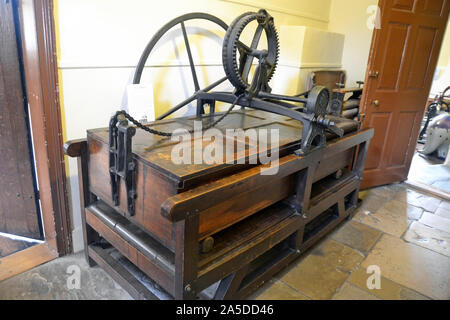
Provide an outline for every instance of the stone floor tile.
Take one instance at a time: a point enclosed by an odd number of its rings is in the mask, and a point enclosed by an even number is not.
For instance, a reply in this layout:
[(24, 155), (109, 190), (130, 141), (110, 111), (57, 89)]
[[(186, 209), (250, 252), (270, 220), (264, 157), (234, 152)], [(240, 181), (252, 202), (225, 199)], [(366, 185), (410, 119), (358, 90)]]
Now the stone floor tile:
[(406, 203), (395, 200), (386, 202), (375, 212), (358, 212), (353, 219), (387, 233), (397, 237), (400, 237), (405, 232), (412, 220), (416, 220), (419, 219), (423, 211), (422, 209)]
[(270, 281), (266, 286), (251, 296), (250, 299), (263, 300), (308, 300), (308, 298), (285, 284), (279, 281), (274, 282)]
[(405, 189), (405, 190), (398, 192), (394, 198), (394, 199), (404, 203), (406, 202), (410, 204), (421, 208), (429, 212), (435, 212), (441, 203), (441, 199), (428, 195), (423, 194), (411, 189)]
[(362, 290), (366, 291), (371, 294), (385, 300), (428, 300), (429, 298), (401, 285), (386, 278), (381, 273), (380, 285), (380, 289), (369, 289), (367, 286), (367, 279), (373, 273), (367, 274), (366, 269), (362, 267), (355, 270), (347, 280), (349, 282), (357, 286)]
[(405, 234), (403, 238), (407, 241), (434, 251), (450, 257), (450, 233), (444, 232), (444, 231), (427, 226), (419, 222), (414, 222)]
[(345, 282), (339, 290), (333, 297), (332, 300), (380, 300), (380, 299), (373, 295), (355, 286), (348, 282)]
[(425, 212), (419, 221), (423, 224), (424, 224), (433, 228), (435, 228), (441, 230), (445, 232), (450, 233), (450, 219), (447, 219), (437, 215), (426, 212)]
[(381, 197), (383, 197), (389, 200), (392, 200), (399, 191), (404, 191), (407, 187), (403, 184), (392, 184), (394, 185), (390, 185), (378, 187), (371, 189), (370, 190), (371, 194), (377, 195)]
[(355, 269), (363, 258), (362, 254), (350, 248), (332, 240), (328, 240), (313, 250), (296, 266), (281, 277), (281, 281), (309, 297), (313, 299), (329, 299), (335, 294), (337, 289), (341, 286), (347, 277), (349, 272)]
[(359, 197), (363, 200), (360, 207), (356, 210), (355, 214), (357, 214), (360, 212), (369, 213), (373, 213), (380, 209), (386, 201), (386, 199), (382, 197), (372, 194), (370, 194), (365, 196), (361, 196)]
[(441, 206), (435, 211), (435, 214), (444, 218), (449, 219), (450, 219), (450, 210), (448, 210), (445, 208)]
[(433, 299), (450, 299), (450, 258), (425, 248), (404, 241), (389, 235), (384, 234), (363, 262), (362, 267), (366, 268), (371, 265), (376, 265), (380, 267), (382, 275), (387, 278), (406, 287), (410, 288)]
[(429, 158), (427, 159), (418, 153), (416, 153), (413, 157), (411, 164), (411, 167), (409, 172), (408, 179), (413, 182), (418, 182), (422, 184), (431, 186), (435, 188), (439, 189), (444, 192), (450, 192), (450, 179), (447, 177), (450, 177), (450, 168), (442, 164), (442, 161), (438, 161), (436, 158), (432, 159)]
[(332, 238), (337, 241), (344, 244), (365, 254), (367, 253), (377, 240), (381, 234), (381, 231), (372, 228), (360, 223), (356, 221), (351, 221), (346, 223), (338, 230), (332, 234)]

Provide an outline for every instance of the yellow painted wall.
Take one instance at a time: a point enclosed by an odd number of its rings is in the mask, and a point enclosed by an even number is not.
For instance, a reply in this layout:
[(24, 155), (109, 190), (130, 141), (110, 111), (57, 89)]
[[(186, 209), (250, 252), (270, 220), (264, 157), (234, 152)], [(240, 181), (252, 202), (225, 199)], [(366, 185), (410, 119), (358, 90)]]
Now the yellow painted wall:
[(430, 97), (434, 97), (441, 94), (450, 84), (450, 26), (449, 28), (450, 23), (448, 23), (441, 50), (438, 62), (437, 71), (436, 69), (435, 75), (430, 93)]
[(438, 62), (438, 67), (450, 67), (450, 29), (449, 25), (447, 25), (447, 29), (444, 38)]

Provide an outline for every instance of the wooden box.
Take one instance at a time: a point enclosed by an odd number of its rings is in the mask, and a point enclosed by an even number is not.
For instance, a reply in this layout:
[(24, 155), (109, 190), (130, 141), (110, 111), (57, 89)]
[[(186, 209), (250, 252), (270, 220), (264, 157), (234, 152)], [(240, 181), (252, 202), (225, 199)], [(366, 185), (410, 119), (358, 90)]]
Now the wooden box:
[[(67, 155), (78, 157), (81, 201), (85, 236), (86, 256), (90, 262), (101, 264), (134, 298), (155, 298), (155, 294), (146, 288), (99, 244), (99, 239), (110, 244), (133, 264), (157, 283), (162, 290), (175, 299), (195, 299), (205, 289), (216, 283), (213, 298), (221, 299), (246, 297), (354, 211), (369, 141), (373, 134), (373, 130), (358, 131), (358, 122), (335, 117), (336, 124), (346, 132), (342, 139), (328, 134), (326, 147), (314, 150), (304, 156), (297, 156), (292, 152), (298, 149), (301, 138), (301, 123), (285, 117), (261, 111), (243, 110), (233, 112), (217, 125), (226, 141), (232, 141), (237, 150), (223, 152), (223, 158), (231, 157), (240, 164), (221, 163), (217, 164), (174, 164), (170, 156), (177, 142), (138, 130), (133, 140), (133, 156), (137, 164), (135, 213), (128, 213), (125, 185), (121, 182), (119, 190), (119, 206), (114, 206), (111, 193), (109, 166), (109, 129), (88, 130), (87, 140), (70, 141), (65, 145)], [(226, 129), (276, 129), (279, 134), (279, 162), (277, 174), (261, 175), (266, 166), (250, 161), (269, 150), (273, 152), (273, 146), (261, 147), (257, 136), (235, 137), (226, 134)], [(177, 118), (148, 124), (154, 129), (170, 132), (179, 128), (192, 129), (195, 118)], [(187, 143), (193, 146), (192, 153), (203, 149), (206, 142), (194, 135)], [(207, 115), (202, 118), (204, 126), (215, 119)]]

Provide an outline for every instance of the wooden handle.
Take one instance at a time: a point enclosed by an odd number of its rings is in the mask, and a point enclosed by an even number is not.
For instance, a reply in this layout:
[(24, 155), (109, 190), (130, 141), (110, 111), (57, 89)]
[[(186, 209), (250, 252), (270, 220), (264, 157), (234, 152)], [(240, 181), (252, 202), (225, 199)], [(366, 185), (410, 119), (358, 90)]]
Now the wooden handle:
[(345, 93), (358, 92), (363, 90), (363, 88), (353, 87), (348, 87), (350, 88), (333, 89), (333, 92)]

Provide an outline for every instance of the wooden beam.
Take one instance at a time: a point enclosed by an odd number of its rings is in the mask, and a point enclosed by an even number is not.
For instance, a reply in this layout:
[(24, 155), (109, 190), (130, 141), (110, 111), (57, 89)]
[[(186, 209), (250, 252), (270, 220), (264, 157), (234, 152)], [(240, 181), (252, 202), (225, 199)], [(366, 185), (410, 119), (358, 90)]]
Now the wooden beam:
[(0, 281), (4, 280), (21, 273), (47, 262), (52, 260), (58, 257), (58, 253), (55, 251), (45, 243), (41, 243), (33, 246), (0, 259)]
[(157, 300), (158, 298), (148, 289), (141, 283), (127, 270), (117, 261), (108, 254), (105, 250), (98, 246), (90, 245), (87, 250), (89, 252), (89, 256), (101, 267), (126, 291), (136, 300)]
[(450, 194), (444, 191), (429, 185), (419, 182), (410, 180), (406, 180), (405, 183), (408, 186), (418, 190), (421, 192), (424, 192), (431, 195), (439, 197), (448, 201), (450, 201)]

